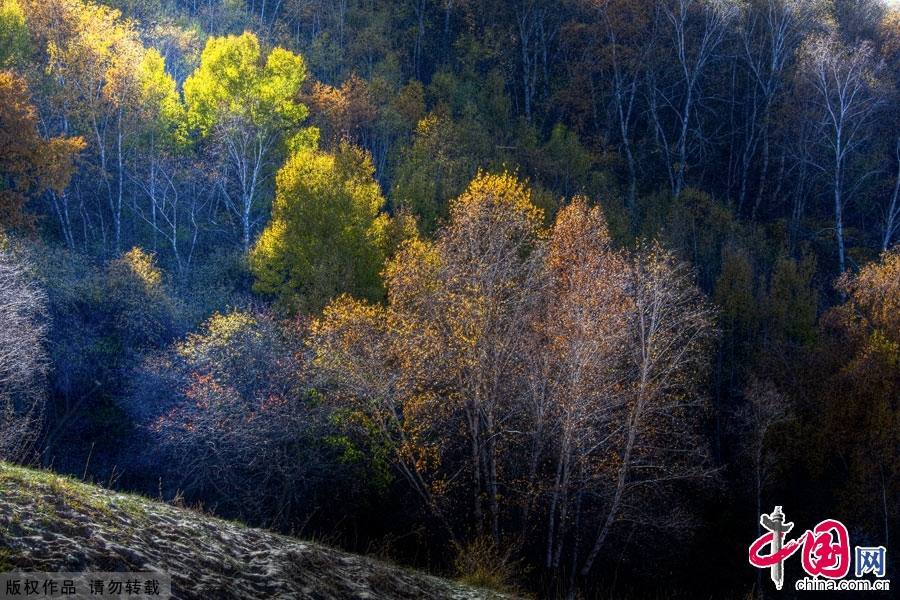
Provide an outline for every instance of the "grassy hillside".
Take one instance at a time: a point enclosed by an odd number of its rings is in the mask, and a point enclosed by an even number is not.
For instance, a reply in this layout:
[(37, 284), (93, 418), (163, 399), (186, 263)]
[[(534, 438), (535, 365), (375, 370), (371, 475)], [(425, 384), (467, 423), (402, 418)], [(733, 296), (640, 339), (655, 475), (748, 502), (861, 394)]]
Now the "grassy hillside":
[(44, 471), (37, 471), (0, 463), (0, 571), (166, 571), (173, 577), (173, 592), (177, 598), (233, 598), (278, 597), (327, 599), (334, 598), (444, 598), (469, 599), (498, 597), (492, 593), (470, 588), (367, 558), (340, 552), (321, 545), (271, 533), (150, 500), (143, 497), (113, 492)]

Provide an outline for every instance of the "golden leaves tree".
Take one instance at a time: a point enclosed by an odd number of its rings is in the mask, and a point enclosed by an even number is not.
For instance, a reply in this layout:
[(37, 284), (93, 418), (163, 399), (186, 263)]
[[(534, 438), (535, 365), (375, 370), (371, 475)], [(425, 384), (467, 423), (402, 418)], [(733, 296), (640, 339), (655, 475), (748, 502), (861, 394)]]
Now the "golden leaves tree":
[(11, 71), (0, 71), (0, 145), (3, 149), (0, 159), (0, 227), (17, 227), (29, 224), (31, 220), (24, 211), (24, 205), (30, 197), (47, 190), (61, 191), (66, 188), (74, 169), (73, 159), (85, 144), (80, 138), (56, 137), (46, 141), (38, 134), (36, 112), (30, 100), (26, 81)]
[(546, 568), (568, 570), (571, 586), (577, 573), (588, 574), (611, 531), (625, 517), (642, 518), (633, 508), (646, 502), (648, 511), (666, 508), (662, 502), (672, 483), (704, 474), (704, 452), (696, 431), (702, 412), (701, 382), (714, 333), (710, 309), (693, 282), (693, 272), (658, 245), (652, 243), (630, 253), (613, 249), (601, 210), (578, 197), (560, 212), (550, 233), (541, 227), (542, 213), (532, 204), (530, 188), (510, 174), (480, 174), (451, 205), (449, 219), (434, 241), (409, 240), (385, 271), (388, 305), (375, 307), (345, 297), (331, 304), (313, 326), (312, 344), (318, 365), (329, 377), (333, 400), (369, 417), (392, 446), (396, 465), (457, 542), (467, 537), (541, 549)]

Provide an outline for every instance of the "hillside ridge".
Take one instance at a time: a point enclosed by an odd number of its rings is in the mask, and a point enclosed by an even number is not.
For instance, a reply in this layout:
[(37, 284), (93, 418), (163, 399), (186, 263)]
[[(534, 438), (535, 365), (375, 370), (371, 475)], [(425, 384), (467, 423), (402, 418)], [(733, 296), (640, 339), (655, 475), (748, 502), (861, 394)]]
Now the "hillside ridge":
[(138, 496), (107, 490), (47, 471), (37, 471), (0, 462), (0, 571), (54, 572), (161, 571), (172, 575), (173, 598), (283, 598), (314, 599), (363, 598), (444, 598), (465, 600), (503, 597), (495, 593), (466, 586), (362, 556), (350, 554), (310, 542), (257, 529)]

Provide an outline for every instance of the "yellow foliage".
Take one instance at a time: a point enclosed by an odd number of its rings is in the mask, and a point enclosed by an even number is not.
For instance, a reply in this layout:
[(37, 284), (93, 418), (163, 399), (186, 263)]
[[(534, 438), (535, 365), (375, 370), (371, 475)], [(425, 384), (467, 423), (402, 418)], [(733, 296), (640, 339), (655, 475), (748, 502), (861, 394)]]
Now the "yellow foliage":
[(256, 278), (254, 286), (257, 291), (277, 295), (284, 305), (293, 310), (319, 310), (331, 299), (344, 292), (372, 300), (379, 300), (383, 294), (380, 276), (385, 256), (391, 251), (390, 244), (399, 234), (392, 231), (390, 219), (380, 211), (385, 202), (373, 175), (374, 169), (368, 154), (357, 148), (343, 144), (335, 154), (305, 148), (293, 154), (278, 173), (271, 222), (252, 249), (249, 262)]
[(838, 282), (838, 288), (850, 297), (849, 308), (861, 319), (868, 328), (881, 332), (884, 337), (896, 343), (900, 343), (900, 246), (883, 253), (880, 261), (866, 264), (855, 277), (845, 273)]
[(130, 269), (132, 273), (140, 279), (148, 289), (158, 287), (162, 280), (162, 272), (157, 266), (153, 255), (144, 251), (140, 247), (135, 247), (123, 255), (122, 260)]
[(508, 172), (504, 172), (500, 174), (489, 174), (479, 171), (463, 194), (451, 203), (451, 217), (453, 221), (459, 222), (478, 211), (486, 209), (496, 209), (506, 207), (511, 207), (522, 215), (530, 226), (534, 228), (535, 232), (540, 232), (544, 218), (543, 211), (534, 205), (532, 201), (532, 192), (528, 185)]
[(251, 314), (241, 311), (235, 310), (225, 315), (216, 312), (202, 325), (202, 333), (192, 333), (182, 342), (177, 345), (177, 352), (185, 358), (190, 358), (208, 353), (211, 348), (224, 348), (232, 338), (239, 333), (250, 330), (256, 323), (256, 319)]

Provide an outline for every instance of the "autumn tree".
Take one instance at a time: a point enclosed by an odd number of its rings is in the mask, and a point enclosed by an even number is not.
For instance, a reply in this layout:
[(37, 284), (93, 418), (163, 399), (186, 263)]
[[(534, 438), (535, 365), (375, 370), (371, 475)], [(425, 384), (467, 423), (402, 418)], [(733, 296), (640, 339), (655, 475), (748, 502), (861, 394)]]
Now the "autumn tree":
[(36, 111), (31, 103), (26, 81), (11, 71), (0, 71), (0, 144), (4, 149), (0, 161), (0, 227), (15, 227), (29, 223), (30, 219), (23, 210), (29, 198), (48, 190), (60, 193), (67, 187), (74, 170), (74, 158), (84, 145), (80, 138), (56, 137), (46, 141), (38, 134)]
[[(89, 183), (96, 195), (90, 199), (99, 213), (100, 241), (104, 250), (119, 253), (123, 244), (123, 219), (127, 190), (127, 156), (136, 128), (131, 118), (136, 89), (135, 75), (144, 50), (132, 23), (121, 18), (121, 14), (116, 9), (68, 0), (55, 0), (49, 3), (30, 3), (29, 16), (36, 23), (34, 35), (45, 48), (48, 63), (47, 72), (51, 79), (50, 106), (67, 127), (82, 133), (87, 141), (95, 176)], [(71, 223), (67, 221), (68, 199), (64, 196), (53, 201), (66, 237), (71, 238)], [(65, 29), (55, 26), (60, 19), (66, 23)]]
[(608, 452), (608, 439), (617, 426), (625, 400), (627, 335), (635, 304), (628, 294), (630, 267), (625, 254), (613, 250), (605, 220), (599, 207), (589, 207), (584, 198), (577, 198), (560, 212), (553, 229), (546, 264), (548, 279), (543, 311), (537, 325), (542, 345), (529, 354), (539, 362), (529, 369), (534, 393), (530, 405), (535, 438), (529, 470), (529, 478), (533, 486), (539, 461), (537, 450), (548, 440), (552, 440), (550, 450), (554, 467), (549, 491), (544, 566), (554, 572), (566, 567), (574, 577), (574, 566), (562, 562), (566, 548), (575, 547), (571, 561), (576, 561), (580, 533), (572, 530), (588, 518), (580, 513), (590, 496), (602, 490), (604, 452)]
[(600, 47), (603, 65), (610, 75), (611, 85), (610, 93), (617, 135), (626, 160), (628, 171), (628, 188), (627, 205), (634, 219), (637, 199), (637, 173), (636, 142), (637, 114), (639, 110), (640, 93), (651, 53), (658, 42), (658, 19), (650, 3), (634, 3), (613, 0), (596, 4), (599, 12), (597, 36), (605, 42)]
[[(707, 96), (705, 78), (717, 56), (717, 51), (726, 36), (729, 21), (735, 16), (733, 8), (730, 4), (693, 0), (673, 0), (660, 3), (660, 26), (671, 36), (672, 42), (670, 48), (674, 56), (673, 82), (667, 85), (661, 78), (667, 75), (665, 67), (651, 71), (647, 79), (651, 120), (662, 151), (673, 197), (679, 197), (684, 188), (689, 164), (702, 140), (702, 131), (693, 124), (699, 120), (698, 111)], [(667, 125), (664, 113), (670, 115), (671, 127)]]
[[(510, 174), (478, 176), (451, 206), (451, 224), (442, 230), (435, 242), (415, 240), (406, 244), (386, 269), (387, 310), (341, 301), (333, 304), (313, 328), (318, 360), (352, 398), (360, 398), (391, 441), (403, 472), (427, 505), (454, 536), (454, 525), (446, 523), (448, 501), (461, 495), (466, 500), (475, 530), (500, 539), (502, 517), (501, 481), (507, 448), (504, 432), (516, 412), (517, 373), (523, 373), (522, 332), (537, 297), (532, 291), (541, 268), (541, 212), (530, 203), (530, 190)], [(447, 462), (457, 452), (465, 452), (466, 481), (456, 481), (450, 474), (455, 466)], [(446, 433), (450, 431), (463, 431), (462, 440)]]
[[(705, 473), (698, 427), (703, 405), (697, 374), (704, 371), (714, 333), (710, 311), (687, 268), (656, 244), (630, 254), (613, 249), (601, 211), (578, 198), (560, 212), (552, 233), (542, 229), (542, 212), (532, 204), (532, 192), (513, 176), (480, 174), (451, 206), (449, 220), (432, 242), (417, 239), (406, 244), (386, 269), (387, 307), (373, 306), (345, 298), (330, 304), (312, 327), (316, 363), (333, 383), (334, 401), (369, 415), (394, 450), (398, 467), (454, 541), (487, 536), (497, 545), (510, 534), (530, 548), (539, 547), (545, 568), (570, 574), (569, 588), (579, 573), (587, 576), (612, 529), (625, 517), (635, 519), (636, 498), (665, 497), (672, 484)], [(457, 503), (467, 504), (466, 519), (448, 509)]]
[(55, 342), (47, 348), (54, 367), (50, 375), (51, 398), (47, 406), (48, 427), (43, 438), (44, 450), (50, 456), (56, 455), (59, 468), (83, 468), (88, 448), (82, 453), (60, 451), (71, 446), (73, 440), (105, 431), (96, 438), (98, 447), (122, 444), (127, 431), (121, 427), (126, 416), (120, 403), (129, 385), (129, 375), (149, 352), (161, 351), (183, 330), (182, 309), (154, 255), (137, 248), (133, 248), (115, 259), (96, 266), (85, 263), (78, 254), (61, 249), (48, 250), (40, 255), (40, 270), (49, 300), (50, 327), (49, 334)]
[[(450, 224), (441, 231), (434, 248), (441, 262), (432, 282), (407, 276), (402, 261), (396, 262), (387, 279), (393, 306), (404, 314), (410, 338), (407, 343), (431, 355), (421, 356), (430, 373), (420, 375), (423, 381), (430, 379), (437, 389), (445, 388), (444, 397), (467, 432), (473, 520), (479, 531), (487, 531), (499, 542), (501, 523), (501, 484), (503, 456), (507, 449), (503, 433), (519, 410), (515, 403), (517, 377), (524, 367), (521, 333), (539, 297), (533, 292), (541, 277), (543, 248), (542, 212), (533, 205), (531, 190), (514, 176), (480, 174), (469, 185), (465, 192), (450, 205)], [(418, 337), (430, 330), (434, 339)]]
[(333, 154), (305, 148), (294, 153), (279, 172), (271, 222), (260, 236), (251, 253), (251, 267), (256, 277), (255, 288), (259, 292), (276, 295), (288, 308), (319, 311), (331, 299), (343, 293), (370, 300), (378, 300), (383, 294), (380, 274), (388, 249), (390, 218), (381, 212), (385, 202), (373, 174), (371, 159), (363, 150), (344, 144)]
[(307, 108), (295, 99), (306, 76), (306, 67), (302, 57), (277, 46), (264, 57), (258, 38), (248, 31), (239, 36), (212, 37), (208, 40), (201, 56), (200, 67), (184, 82), (184, 94), (190, 126), (203, 138), (209, 139), (216, 147), (228, 178), (219, 183), (229, 209), (239, 218), (244, 251), (250, 251), (252, 228), (259, 216), (256, 212), (260, 195), (273, 173), (273, 163), (287, 142), (293, 139), (295, 144), (308, 145), (311, 139), (294, 138), (300, 131), (300, 125), (308, 114)]
[(704, 405), (703, 396), (699, 393), (702, 374), (708, 369), (708, 354), (715, 337), (712, 311), (694, 282), (690, 269), (656, 243), (639, 251), (631, 260), (633, 279), (629, 287), (634, 309), (629, 332), (629, 388), (622, 416), (624, 420), (614, 450), (616, 458), (604, 511), (605, 515), (596, 530), (593, 542), (580, 570), (582, 576), (589, 573), (612, 528), (621, 517), (629, 494), (661, 493), (673, 482), (704, 476), (705, 449), (698, 428)]
[(785, 88), (785, 74), (791, 66), (809, 19), (810, 10), (794, 0), (766, 0), (744, 6), (739, 16), (738, 39), (742, 62), (747, 74), (750, 90), (745, 107), (746, 125), (744, 129), (740, 159), (739, 188), (736, 209), (739, 214), (747, 197), (751, 170), (759, 160), (759, 181), (752, 210), (754, 219), (761, 202), (769, 172), (771, 150), (772, 112)]
[(900, 485), (895, 466), (900, 458), (900, 414), (897, 404), (900, 390), (900, 252), (896, 248), (882, 254), (879, 261), (866, 264), (856, 275), (846, 274), (839, 279), (838, 288), (848, 297), (845, 303), (833, 309), (823, 318), (822, 329), (825, 336), (823, 350), (827, 355), (820, 363), (831, 368), (818, 376), (823, 379), (819, 384), (824, 405), (830, 449), (822, 448), (825, 458), (853, 482), (844, 488), (841, 497), (848, 510), (858, 511), (861, 521), (866, 522), (867, 534), (887, 545), (897, 525), (897, 512), (890, 507), (896, 506)]

